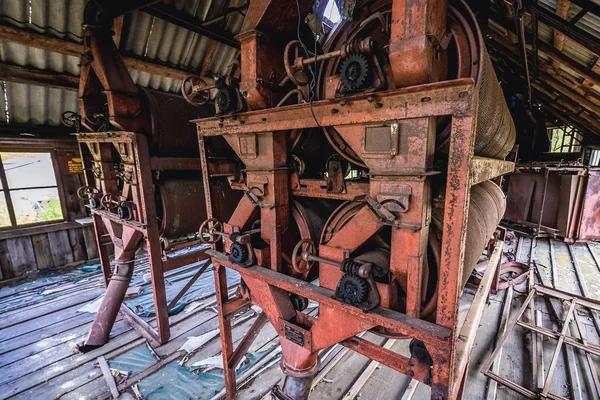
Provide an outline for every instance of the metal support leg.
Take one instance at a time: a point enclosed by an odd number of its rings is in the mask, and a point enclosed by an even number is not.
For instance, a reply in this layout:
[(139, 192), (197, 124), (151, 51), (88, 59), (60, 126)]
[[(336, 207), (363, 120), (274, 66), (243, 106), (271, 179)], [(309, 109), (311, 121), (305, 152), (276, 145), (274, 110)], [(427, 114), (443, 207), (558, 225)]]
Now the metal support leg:
[(216, 290), (216, 299), (220, 333), (222, 352), (224, 372), (227, 400), (231, 400), (235, 399), (236, 393), (236, 385), (235, 366), (230, 368), (229, 360), (234, 352), (233, 348), (232, 329), (230, 320), (226, 318), (224, 307), (228, 300), (228, 295), (226, 273), (226, 268), (216, 263), (214, 265), (214, 278)]

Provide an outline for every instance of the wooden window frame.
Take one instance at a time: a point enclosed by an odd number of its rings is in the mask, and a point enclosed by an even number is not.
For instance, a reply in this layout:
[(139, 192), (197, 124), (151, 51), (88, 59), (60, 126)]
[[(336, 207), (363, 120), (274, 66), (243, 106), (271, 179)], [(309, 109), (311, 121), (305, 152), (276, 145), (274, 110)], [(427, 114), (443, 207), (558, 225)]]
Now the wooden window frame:
[(21, 188), (17, 190), (31, 190), (56, 187), (63, 217), (62, 219), (25, 224), (17, 224), (14, 208), (10, 194), (11, 190), (7, 180), (3, 162), (0, 155), (0, 181), (2, 184), (0, 191), (2, 196), (4, 196), (10, 220), (11, 226), (0, 227), (0, 232), (40, 226), (64, 223), (68, 220), (68, 216), (62, 179), (56, 149), (40, 148), (10, 148), (0, 148), (0, 153), (6, 152), (17, 153), (50, 153), (56, 185)]

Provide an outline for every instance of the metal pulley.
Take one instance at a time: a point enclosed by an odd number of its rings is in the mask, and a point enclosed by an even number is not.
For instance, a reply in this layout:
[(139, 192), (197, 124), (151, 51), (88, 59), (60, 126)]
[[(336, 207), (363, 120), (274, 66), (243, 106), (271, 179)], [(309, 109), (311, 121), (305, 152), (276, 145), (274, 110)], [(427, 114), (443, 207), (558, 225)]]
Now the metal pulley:
[[(295, 270), (299, 272), (309, 270), (315, 262), (323, 263), (338, 267), (344, 274), (339, 281), (336, 290), (336, 296), (339, 300), (357, 307), (366, 312), (371, 311), (379, 305), (381, 300), (373, 275), (374, 265), (370, 262), (363, 261), (358, 259), (349, 258), (339, 262), (317, 256), (316, 253), (316, 248), (313, 241), (309, 239), (304, 239), (296, 245), (292, 254), (292, 265)], [(370, 293), (372, 296), (372, 301), (366, 302)]]

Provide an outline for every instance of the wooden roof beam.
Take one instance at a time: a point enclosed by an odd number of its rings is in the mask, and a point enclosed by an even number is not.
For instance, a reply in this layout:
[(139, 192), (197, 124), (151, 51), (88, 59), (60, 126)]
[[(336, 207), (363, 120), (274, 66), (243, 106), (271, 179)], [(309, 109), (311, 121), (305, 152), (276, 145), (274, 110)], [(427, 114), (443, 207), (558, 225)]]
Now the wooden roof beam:
[[(540, 40), (538, 43), (539, 51), (544, 53), (549, 57), (557, 61), (571, 69), (584, 78), (590, 81), (594, 84), (600, 86), (600, 69), (596, 71), (588, 68), (589, 67), (575, 61), (564, 54), (551, 45), (545, 43)], [(509, 34), (515, 35), (511, 30), (512, 28), (512, 23), (508, 21), (502, 16), (498, 15), (494, 15), (490, 22), (507, 30)], [(526, 32), (527, 41), (531, 41), (531, 32)]]
[(77, 91), (79, 84), (79, 77), (67, 74), (21, 66), (12, 64), (0, 63), (0, 79), (12, 82), (23, 83)]
[[(557, 0), (556, 5), (556, 15), (561, 18), (566, 20), (568, 16), (568, 11), (570, 7), (571, 3), (569, 0)], [(565, 35), (558, 30), (554, 29), (554, 34), (553, 43), (555, 48), (562, 52), (564, 45)], [(555, 65), (557, 64), (556, 60), (553, 60)]]
[[(554, 91), (571, 100), (579, 104), (591, 113), (600, 118), (600, 98), (594, 95), (596, 102), (595, 102), (578, 93), (573, 87), (577, 85), (574, 81), (569, 85), (569, 81), (563, 80), (567, 78), (560, 76), (560, 71), (548, 64), (540, 64), (540, 69), (539, 71), (541, 80)], [(520, 66), (518, 49), (507, 39), (495, 33), (492, 32), (488, 34), (498, 45), (506, 50), (502, 54), (516, 64)]]
[[(27, 46), (71, 56), (80, 57), (83, 51), (83, 45), (72, 41), (50, 36), (31, 30), (5, 25), (0, 25), (0, 40), (3, 40)], [(182, 80), (193, 72), (186, 71), (157, 63), (129, 56), (123, 56), (123, 60), (128, 68), (139, 71), (170, 78), (177, 80)]]
[(595, 37), (587, 32), (576, 26), (569, 24), (569, 22), (543, 7), (533, 3), (528, 5), (529, 12), (535, 12), (540, 19), (541, 20), (555, 30), (557, 30), (577, 42), (590, 51), (600, 56), (600, 42), (597, 37)]

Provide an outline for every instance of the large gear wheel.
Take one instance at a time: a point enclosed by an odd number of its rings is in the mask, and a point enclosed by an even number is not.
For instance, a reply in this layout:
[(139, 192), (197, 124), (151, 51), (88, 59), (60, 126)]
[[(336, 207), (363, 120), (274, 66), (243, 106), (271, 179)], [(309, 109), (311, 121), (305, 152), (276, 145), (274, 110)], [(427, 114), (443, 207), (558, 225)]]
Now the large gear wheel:
[(367, 300), (368, 294), (368, 285), (367, 280), (359, 276), (345, 275), (339, 281), (337, 293), (342, 300), (348, 304), (357, 305)]
[(230, 261), (237, 264), (241, 264), (247, 261), (249, 256), (249, 252), (246, 246), (242, 245), (238, 243), (233, 243), (230, 247)]
[(342, 60), (340, 67), (340, 78), (346, 91), (355, 91), (363, 88), (367, 82), (371, 67), (368, 59), (364, 54), (358, 53), (352, 53)]
[(225, 87), (218, 90), (216, 97), (216, 101), (220, 113), (225, 113), (229, 112), (232, 108), (233, 102), (233, 95), (232, 91), (229, 87)]

